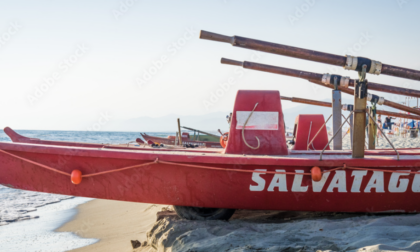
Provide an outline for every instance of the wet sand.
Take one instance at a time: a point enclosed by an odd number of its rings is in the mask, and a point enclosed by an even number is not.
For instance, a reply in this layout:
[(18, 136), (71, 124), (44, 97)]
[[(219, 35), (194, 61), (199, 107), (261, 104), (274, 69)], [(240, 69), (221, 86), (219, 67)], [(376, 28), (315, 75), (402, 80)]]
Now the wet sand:
[(71, 251), (83, 252), (92, 251), (133, 251), (131, 240), (138, 240), (142, 242), (146, 240), (146, 234), (154, 224), (156, 220), (156, 213), (162, 209), (163, 205), (157, 205), (107, 200), (101, 200), (97, 199), (89, 202), (78, 207), (79, 212), (75, 218), (55, 231), (62, 232), (72, 232), (81, 237), (88, 238), (96, 238), (100, 240), (97, 243)]

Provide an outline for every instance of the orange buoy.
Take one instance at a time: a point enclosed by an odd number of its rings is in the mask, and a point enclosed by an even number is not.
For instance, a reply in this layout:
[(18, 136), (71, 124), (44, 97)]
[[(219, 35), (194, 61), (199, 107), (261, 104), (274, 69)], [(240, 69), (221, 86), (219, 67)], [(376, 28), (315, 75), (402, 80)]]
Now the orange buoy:
[(228, 136), (229, 133), (227, 132), (223, 134), (220, 138), (220, 145), (224, 148), (227, 146)]
[(71, 182), (76, 185), (81, 183), (82, 179), (82, 172), (79, 170), (73, 170), (71, 174)]
[(320, 168), (316, 166), (311, 169), (311, 176), (313, 181), (318, 182), (322, 179), (322, 173)]

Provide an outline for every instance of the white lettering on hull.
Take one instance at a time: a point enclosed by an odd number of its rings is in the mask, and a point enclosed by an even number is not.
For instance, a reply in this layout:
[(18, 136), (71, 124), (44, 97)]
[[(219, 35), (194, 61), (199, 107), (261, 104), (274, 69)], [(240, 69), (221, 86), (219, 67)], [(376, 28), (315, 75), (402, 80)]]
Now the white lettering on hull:
[[(406, 176), (410, 174), (408, 173), (392, 173), (389, 184), (388, 188), (389, 192), (398, 193), (402, 193), (406, 191), (407, 189), (409, 180), (406, 178), (400, 178), (400, 176)], [(409, 172), (409, 170), (404, 170), (407, 172)]]
[[(250, 185), (250, 191), (263, 191), (265, 187), (265, 181), (264, 179), (259, 176), (267, 173), (261, 173), (255, 172), (253, 173), (252, 174), (252, 180), (258, 185)], [(257, 169), (254, 171), (268, 171), (265, 169)]]
[[(294, 178), (293, 186), (292, 187), (292, 191), (295, 192), (306, 192), (308, 190), (308, 186), (302, 186), (303, 175), (298, 175), (297, 173)], [(302, 170), (297, 170), (294, 172), (299, 173), (304, 173), (304, 171)]]
[[(420, 174), (416, 174), (414, 177), (414, 179), (412, 185), (412, 191), (415, 192), (420, 192)], [(419, 170), (418, 172), (420, 172)]]
[(352, 185), (351, 192), (358, 193), (360, 193), (361, 184), (363, 179), (363, 177), (367, 175), (367, 171), (365, 170), (363, 171), (353, 171), (352, 173), (352, 177), (354, 177), (353, 183)]
[(346, 187), (346, 172), (344, 171), (337, 171), (336, 170), (335, 175), (330, 183), (329, 188), (328, 186), (327, 192), (333, 192), (335, 187), (338, 189), (338, 192), (347, 192)]
[(369, 181), (364, 191), (366, 193), (370, 193), (373, 188), (374, 188), (376, 193), (384, 193), (384, 173), (380, 171), (374, 171), (372, 176)]
[[(296, 175), (274, 174), (267, 188), (266, 187), (266, 176), (260, 176), (266, 174), (267, 169), (257, 169), (252, 174), (252, 178), (253, 183), (250, 186), (250, 191), (262, 191), (266, 190), (270, 192), (288, 192), (287, 181), (286, 177), (294, 176), (291, 188), (291, 192), (307, 192), (311, 186), (303, 184), (304, 170), (295, 170)], [(365, 193), (385, 193), (385, 188), (384, 172), (378, 171), (369, 172), (365, 170), (356, 170), (351, 172), (351, 177), (353, 178), (350, 191), (352, 193), (361, 193), (362, 191)], [(387, 189), (389, 193), (403, 193), (407, 191), (410, 179), (404, 176), (410, 175), (410, 170), (400, 170), (402, 171), (392, 173), (390, 177)], [(331, 193), (337, 192), (340, 193), (347, 193), (347, 186), (346, 171), (342, 170), (334, 170), (334, 176), (329, 183), (326, 192)], [(311, 179), (312, 183), (311, 187), (313, 192), (322, 192), (326, 185), (331, 172), (325, 172), (320, 181), (316, 182)], [(414, 177), (411, 188), (412, 192), (416, 193), (420, 192), (420, 174), (416, 174)], [(361, 188), (364, 180), (366, 185), (364, 189)], [(285, 170), (276, 170), (276, 172), (285, 172)], [(371, 174), (370, 178), (367, 176)], [(369, 178), (367, 185), (366, 182)]]
[(321, 192), (330, 174), (330, 172), (325, 172), (327, 173), (324, 173), (320, 181), (316, 182), (312, 180), (312, 184), (313, 192)]
[[(286, 178), (286, 174), (275, 174), (267, 190), (270, 191), (274, 191), (274, 187), (278, 187), (278, 191), (288, 192), (287, 191), (287, 185)], [(285, 170), (276, 170), (276, 172), (285, 172)]]

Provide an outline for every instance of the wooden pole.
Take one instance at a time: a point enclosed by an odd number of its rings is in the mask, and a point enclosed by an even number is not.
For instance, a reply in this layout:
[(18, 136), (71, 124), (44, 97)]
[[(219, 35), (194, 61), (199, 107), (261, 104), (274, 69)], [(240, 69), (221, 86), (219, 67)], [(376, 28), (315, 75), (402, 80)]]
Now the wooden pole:
[(377, 125), (376, 121), (377, 123), (377, 116), (376, 107), (376, 103), (375, 106), (372, 108), (374, 108), (376, 113), (375, 112), (373, 116), (374, 120), (374, 123), (375, 121), (373, 129), (374, 130), (373, 135), (374, 133), (375, 147), (376, 147), (378, 139), (377, 137), (377, 133), (378, 129)]
[(356, 96), (355, 95), (354, 104), (354, 124), (353, 126), (354, 130), (353, 135), (353, 151), (352, 149), (353, 158), (363, 158), (364, 156), (365, 135), (366, 115), (366, 97), (361, 99)]
[(181, 131), (180, 120), (178, 117), (177, 121), (178, 125), (178, 131), (179, 145), (182, 145), (182, 136)]
[[(332, 107), (332, 103), (307, 99), (302, 98), (292, 97), (281, 96), (281, 100), (287, 100), (293, 102), (305, 104), (320, 106), (325, 107)], [(383, 110), (378, 110), (377, 108), (376, 113), (376, 114), (381, 115), (392, 116), (400, 118), (407, 118), (409, 119), (420, 120), (420, 116), (416, 115), (400, 113), (396, 112), (387, 111)]]
[(219, 138), (219, 136), (214, 134), (210, 133), (195, 129), (189, 127), (181, 126), (181, 128), (193, 131), (196, 131), (202, 134), (207, 134), (205, 135), (213, 136), (217, 138)]
[(367, 88), (367, 82), (365, 79), (366, 69), (366, 65), (363, 65), (363, 73), (359, 72), (360, 80), (356, 85), (354, 92), (354, 124), (353, 126), (354, 130), (353, 135), (352, 158), (364, 158), (365, 135), (366, 121)]
[(328, 102), (319, 101), (307, 99), (295, 97), (291, 97), (281, 96), (281, 100), (286, 100), (298, 103), (300, 103), (312, 105), (327, 107), (332, 107), (332, 103)]
[[(228, 59), (222, 58), (222, 64), (236, 65), (248, 69), (266, 72), (300, 78), (305, 79), (313, 83), (329, 88), (333, 89), (337, 89), (341, 91), (350, 95), (354, 95), (354, 90), (350, 88), (338, 85), (336, 88), (333, 84), (325, 83), (322, 81), (323, 75), (321, 74), (292, 69), (268, 65), (252, 62), (246, 62), (248, 61), (241, 62)], [(385, 85), (375, 83), (371, 83), (368, 85), (372, 84), (372, 89), (376, 89), (383, 92), (420, 97), (420, 91), (416, 90), (402, 88)], [(384, 99), (383, 105), (391, 107), (411, 113), (415, 114), (420, 115), (420, 110), (413, 108)], [(358, 80), (349, 80), (349, 86), (355, 86), (357, 81)]]
[[(353, 63), (349, 64), (348, 60), (353, 58), (344, 56), (336, 55), (317, 51), (300, 48), (279, 44), (258, 40), (237, 36), (227, 36), (205, 31), (200, 31), (200, 39), (212, 40), (231, 44), (233, 46), (270, 53), (296, 58), (343, 67), (357, 71), (362, 71), (357, 67), (353, 68)], [(380, 74), (375, 71), (370, 71), (377, 69), (370, 69), (374, 65), (378, 64), (378, 69), (381, 74), (397, 77), (415, 80), (420, 80), (420, 71), (391, 65), (384, 64), (364, 58), (354, 57), (355, 61), (368, 60), (370, 66), (367, 72), (371, 73)]]
[[(283, 75), (293, 77), (305, 79), (311, 81), (317, 81), (322, 82), (324, 74), (317, 73), (282, 67), (246, 61), (242, 62), (224, 58), (222, 58), (220, 63), (225, 64), (239, 66), (248, 69), (265, 72)], [(369, 89), (384, 92), (395, 94), (406, 95), (416, 97), (420, 97), (420, 91), (412, 89), (405, 88), (382, 84), (370, 82), (369, 85)], [(334, 77), (338, 77), (340, 83), (340, 80), (345, 78), (347, 78), (339, 75), (330, 75), (330, 83), (328, 84), (333, 84)], [(348, 79), (348, 87), (354, 87), (357, 80), (353, 79)]]
[[(369, 138), (368, 145), (368, 149), (372, 150), (375, 149), (375, 124), (376, 126), (374, 119), (373, 121), (371, 117), (369, 117), (368, 134), (368, 140)], [(369, 113), (376, 121), (376, 115), (374, 115), (372, 107), (369, 107)]]

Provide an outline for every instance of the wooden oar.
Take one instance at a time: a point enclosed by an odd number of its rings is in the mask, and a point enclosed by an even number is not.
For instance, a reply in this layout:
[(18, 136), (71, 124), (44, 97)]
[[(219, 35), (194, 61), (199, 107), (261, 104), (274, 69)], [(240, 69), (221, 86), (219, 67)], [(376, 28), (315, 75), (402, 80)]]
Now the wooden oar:
[(260, 51), (274, 54), (296, 58), (333, 65), (343, 67), (348, 70), (362, 71), (362, 65), (367, 65), (367, 72), (376, 75), (382, 74), (391, 76), (416, 80), (420, 80), (420, 71), (381, 63), (382, 62), (361, 57), (356, 57), (348, 55), (344, 56), (337, 55), (301, 48), (253, 39), (237, 36), (227, 36), (205, 31), (200, 31), (200, 38), (203, 39), (227, 43), (231, 44), (233, 46)]
[[(323, 75), (310, 72), (303, 71), (281, 67), (267, 65), (251, 62), (243, 62), (222, 58), (221, 63), (226, 64), (238, 66), (242, 66), (243, 68), (272, 73), (294, 77), (302, 78), (307, 80), (311, 82), (331, 89), (335, 89), (334, 85), (324, 81), (323, 83), (322, 79)], [(383, 98), (381, 99), (382, 104), (391, 107), (411, 113), (415, 114), (420, 115), (420, 110), (389, 101)], [(341, 91), (350, 95), (354, 95), (354, 90), (343, 85), (337, 85), (337, 89)], [(370, 87), (370, 83), (368, 83), (368, 90)], [(410, 93), (413, 91), (404, 91)], [(381, 83), (377, 85), (382, 85)], [(374, 96), (378, 97), (377, 95)], [(377, 104), (381, 105), (380, 103)]]
[[(299, 103), (313, 105), (325, 107), (332, 107), (332, 103), (307, 99), (295, 97), (291, 97), (281, 96), (281, 100), (285, 100), (294, 102)], [(378, 110), (377, 108), (376, 113), (380, 115), (392, 116), (409, 119), (420, 120), (420, 116), (413, 115), (400, 113), (383, 110)]]

